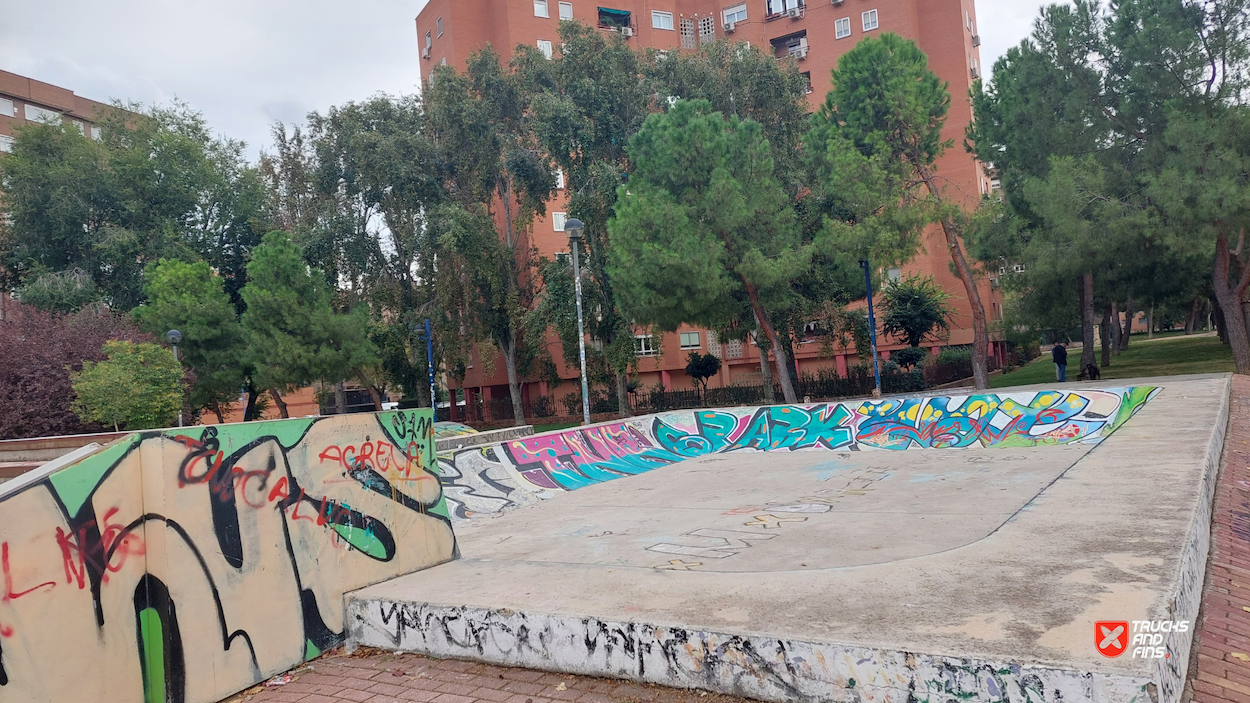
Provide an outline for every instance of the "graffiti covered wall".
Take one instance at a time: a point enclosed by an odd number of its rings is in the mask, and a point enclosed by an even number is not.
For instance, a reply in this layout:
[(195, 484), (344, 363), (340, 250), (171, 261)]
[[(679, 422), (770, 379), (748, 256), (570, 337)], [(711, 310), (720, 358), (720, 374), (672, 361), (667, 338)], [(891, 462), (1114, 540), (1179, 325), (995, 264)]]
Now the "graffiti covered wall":
[(214, 702), (312, 657), (344, 639), (343, 592), (452, 559), (457, 551), (445, 502), (435, 471), (431, 412), (427, 409), (313, 419), (297, 419), (135, 433), (51, 474), (40, 472), (0, 487), (0, 559), (4, 592), (0, 599), (0, 702), (66, 702), (104, 695), (107, 700), (184, 703)]
[(440, 471), (452, 516), (457, 519), (503, 510), (604, 481), (633, 475), (706, 454), (733, 451), (794, 451), (812, 449), (860, 450), (930, 448), (1014, 447), (1101, 441), (1158, 392), (1154, 387), (1118, 388), (918, 397), (790, 406), (773, 406), (674, 412), (528, 437), (438, 454)]

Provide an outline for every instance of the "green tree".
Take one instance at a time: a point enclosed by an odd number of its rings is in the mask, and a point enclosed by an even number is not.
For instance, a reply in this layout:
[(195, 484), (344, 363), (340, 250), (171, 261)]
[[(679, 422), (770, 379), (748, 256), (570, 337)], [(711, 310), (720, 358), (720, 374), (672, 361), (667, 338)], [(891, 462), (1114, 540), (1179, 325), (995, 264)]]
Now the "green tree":
[(935, 163), (952, 142), (941, 139), (951, 99), (946, 85), (929, 68), (924, 53), (911, 41), (887, 32), (878, 38), (865, 39), (841, 57), (832, 75), (833, 89), (812, 122), (815, 130), (853, 145), (855, 151), (869, 160), (868, 183), (888, 176), (907, 185), (904, 197), (910, 201), (927, 195), (933, 211), (932, 216), (941, 226), (956, 274), (962, 282), (972, 312), (974, 336), (973, 370), (976, 389), (988, 388), (987, 359), (989, 337), (986, 316), (976, 284), (976, 274), (963, 253), (961, 230), (966, 215), (941, 186)]
[[(546, 212), (546, 203), (555, 190), (555, 178), (549, 163), (541, 154), (531, 122), (534, 66), (547, 60), (533, 47), (520, 47), (506, 68), (490, 47), (471, 55), (464, 76), (445, 66), (438, 67), (424, 94), (428, 135), (438, 145), (444, 188), (450, 199), (435, 212), (439, 239), (438, 293), (444, 314), (439, 321), (449, 366), (467, 366), (472, 342), (492, 342), (503, 356), (516, 424), (524, 424), (520, 376), (537, 354), (526, 342), (525, 322), (536, 301), (534, 260), (529, 238), (534, 218)], [(491, 356), (483, 354), (484, 367), (490, 368)]]
[(637, 321), (670, 332), (683, 323), (699, 324), (715, 329), (752, 311), (772, 345), (786, 402), (797, 402), (785, 352), (770, 316), (791, 304), (788, 283), (810, 266), (811, 247), (800, 244), (794, 213), (775, 175), (769, 146), (758, 123), (712, 112), (707, 101), (679, 101), (667, 113), (652, 115), (630, 142), (629, 154), (636, 166), (627, 186), (620, 186), (615, 217), (608, 223), (612, 253), (609, 269), (624, 311)]
[(171, 426), (176, 418), (183, 401), (182, 368), (174, 359), (171, 351), (155, 344), (124, 341), (111, 341), (103, 345), (107, 360), (97, 362), (85, 361), (81, 372), (72, 375), (76, 398), (73, 404), (74, 411), (84, 422), (99, 422), (115, 429), (137, 430)]
[(912, 275), (884, 286), (882, 305), (882, 329), (884, 334), (896, 337), (905, 342), (911, 347), (918, 347), (925, 338), (940, 332), (950, 333), (949, 319), (953, 312), (947, 301), (950, 296), (928, 276)]
[(705, 395), (707, 391), (708, 379), (717, 374), (721, 367), (721, 360), (713, 354), (701, 354), (696, 351), (691, 351), (688, 357), (688, 362), (685, 368), (686, 373), (694, 382), (695, 388)]
[(307, 386), (317, 381), (333, 384), (354, 376), (361, 379), (365, 369), (377, 363), (377, 350), (368, 337), (368, 317), (361, 311), (343, 314), (335, 313), (331, 306), (331, 292), (321, 273), (308, 267), (300, 249), (285, 232), (275, 231), (265, 235), (262, 244), (255, 249), (247, 270), (249, 280), (241, 293), (247, 307), (241, 320), (248, 347), (247, 365), (254, 369), (252, 377), (254, 391), (268, 391), (284, 417), (289, 415), (280, 393), (289, 389)]
[(187, 397), (193, 408), (208, 408), (221, 423), (232, 402), (239, 397), (245, 379), (248, 350), (233, 304), (225, 291), (224, 282), (205, 262), (190, 263), (174, 260), (162, 260), (152, 265), (145, 276), (147, 303), (135, 309), (134, 314), (143, 330), (161, 340), (167, 331), (175, 329), (182, 333), (179, 348), (183, 362), (195, 372), (195, 382)]
[(40, 274), (18, 290), (22, 303), (46, 311), (67, 314), (72, 313), (86, 306), (100, 301), (101, 297), (95, 283), (87, 273), (80, 268), (75, 267), (61, 271), (51, 271)]

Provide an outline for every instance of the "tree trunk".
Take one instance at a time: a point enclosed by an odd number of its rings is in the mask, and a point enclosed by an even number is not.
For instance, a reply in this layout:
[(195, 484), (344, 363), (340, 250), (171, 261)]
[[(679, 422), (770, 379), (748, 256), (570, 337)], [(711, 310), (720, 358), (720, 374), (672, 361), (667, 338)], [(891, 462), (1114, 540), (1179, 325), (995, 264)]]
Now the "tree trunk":
[(1191, 308), (1185, 322), (1184, 335), (1191, 335), (1194, 331), (1199, 311), (1199, 298), (1195, 297), (1191, 304)]
[(1134, 312), (1133, 306), (1132, 293), (1130, 289), (1126, 297), (1124, 329), (1120, 337), (1120, 351), (1122, 352), (1128, 349), (1130, 339), (1132, 331)]
[(372, 386), (368, 382), (362, 371), (357, 371), (356, 376), (358, 380), (368, 393), (374, 406), (375, 411), (381, 411), (383, 408), (380, 393)]
[(255, 420), (255, 406), (257, 394), (255, 388), (254, 383), (249, 379), (246, 386), (248, 398), (244, 411), (244, 422)]
[(215, 404), (213, 410), (214, 414), (217, 418), (218, 424), (224, 424), (224, 418), (221, 406), (220, 404)]
[(1153, 339), (1154, 323), (1154, 311), (1155, 307), (1153, 303), (1149, 307), (1146, 320), (1147, 324), (1147, 339)]
[(1226, 345), (1229, 344), (1227, 329), (1224, 320), (1223, 312), (1217, 300), (1213, 306), (1213, 312), (1212, 316), (1217, 335), (1221, 342)]
[(618, 399), (618, 415), (623, 418), (628, 417), (632, 414), (628, 399), (627, 379), (625, 373), (621, 372), (616, 374), (616, 387)]
[(1120, 353), (1120, 335), (1124, 330), (1120, 325), (1120, 304), (1116, 300), (1111, 300), (1111, 353), (1119, 357)]
[(757, 332), (752, 333), (756, 340), (757, 349), (759, 356), (762, 381), (764, 386), (765, 398), (766, 404), (770, 405), (775, 404), (775, 397), (773, 385), (773, 380), (765, 340), (761, 339), (762, 331), (758, 324), (758, 317), (757, 319)]
[(499, 347), (503, 354), (506, 368), (511, 402), (514, 415), (514, 425), (523, 426), (525, 422), (520, 382), (518, 378), (515, 353), (516, 349), (515, 332), (510, 330), (508, 340), (504, 343), (500, 343)]
[(345, 384), (341, 381), (335, 384), (335, 396), (336, 414), (347, 414), (347, 400), (345, 386)]
[[(971, 310), (973, 319), (974, 342), (972, 363), (973, 367), (974, 385), (977, 390), (989, 389), (987, 361), (989, 340), (986, 315), (973, 272), (964, 255), (954, 223), (943, 217), (941, 224), (951, 258), (957, 273), (964, 287)], [(931, 195), (940, 201), (944, 200), (932, 173), (927, 167), (917, 165), (917, 170)]]
[(287, 405), (277, 390), (271, 388), (268, 392), (279, 409), (281, 418), (289, 418), (288, 406)]
[(763, 329), (770, 343), (771, 349), (776, 358), (776, 365), (778, 372), (778, 379), (780, 383), (785, 401), (790, 404), (797, 404), (797, 397), (787, 369), (788, 361), (779, 337), (769, 320), (759, 301), (758, 291), (743, 278), (743, 282), (757, 321)]
[(1093, 280), (1093, 271), (1087, 271), (1080, 278), (1080, 291), (1082, 326), (1082, 350), (1080, 366), (1080, 371), (1096, 363), (1094, 344), (1094, 328), (1095, 322)]
[(1100, 325), (1101, 359), (1100, 367), (1110, 367), (1111, 362), (1110, 345), (1111, 341), (1110, 336), (1111, 316), (1109, 307), (1104, 310), (1104, 314)]
[(791, 382), (796, 390), (796, 397), (800, 381), (798, 370), (797, 354), (794, 350), (794, 346), (790, 338), (782, 339), (789, 362), (787, 365), (787, 369), (790, 375)]
[(1250, 337), (1247, 333), (1247, 325), (1241, 309), (1242, 299), (1250, 282), (1250, 266), (1243, 266), (1239, 280), (1230, 282), (1230, 266), (1232, 258), (1226, 234), (1222, 232), (1217, 236), (1215, 262), (1213, 274), (1213, 284), (1217, 301), (1222, 315), (1222, 326), (1225, 330), (1228, 342), (1232, 352), (1237, 374), (1245, 374), (1250, 372)]

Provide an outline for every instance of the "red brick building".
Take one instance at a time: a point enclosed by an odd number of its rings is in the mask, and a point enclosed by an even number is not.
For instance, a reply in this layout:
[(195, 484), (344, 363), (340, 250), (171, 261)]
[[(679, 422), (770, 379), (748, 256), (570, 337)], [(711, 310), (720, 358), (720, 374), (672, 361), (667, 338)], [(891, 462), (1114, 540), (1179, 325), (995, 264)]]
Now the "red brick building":
[[(829, 87), (829, 76), (839, 57), (863, 38), (889, 31), (914, 40), (928, 56), (931, 68), (948, 83), (953, 98), (944, 136), (956, 143), (936, 164), (948, 197), (971, 208), (992, 186), (981, 164), (959, 146), (972, 115), (967, 92), (981, 72), (976, 18), (973, 0), (741, 0), (431, 0), (416, 18), (421, 73), (428, 77), (438, 63), (461, 68), (471, 53), (489, 44), (507, 59), (518, 44), (535, 45), (548, 54), (559, 45), (558, 22), (570, 19), (623, 35), (633, 47), (690, 48), (722, 38), (768, 48), (779, 58), (794, 57), (813, 85), (809, 97), (813, 110), (821, 104)], [(684, 369), (689, 349), (717, 354), (725, 362), (720, 373), (709, 382), (711, 387), (760, 382), (759, 353), (753, 344), (720, 345), (705, 329), (685, 328), (677, 333), (639, 341), (639, 372), (644, 386), (662, 382), (666, 388), (690, 388)], [(924, 237), (923, 249), (901, 272), (931, 275), (949, 293), (956, 312), (947, 344), (971, 344), (973, 339), (971, 313), (962, 284), (952, 271), (942, 232), (935, 228)], [(546, 256), (568, 251), (568, 240), (562, 231), (564, 198), (557, 198), (534, 226), (530, 241)], [(507, 398), (508, 389), (501, 359), (492, 366), (497, 371), (488, 377), (477, 358), (463, 384), (470, 396), (482, 393), (486, 399)], [(818, 343), (799, 344), (794, 360), (801, 373), (832, 366), (844, 374), (848, 364), (858, 363), (853, 349), (837, 349), (834, 358), (821, 357)], [(538, 382), (524, 384), (527, 398), (548, 394), (557, 399), (577, 388), (578, 368), (562, 366), (563, 384), (553, 390)], [(980, 281), (981, 297), (991, 324), (1002, 317), (1002, 298), (992, 273)], [(903, 345), (881, 338), (878, 345), (883, 357)], [(991, 354), (1002, 356), (1001, 344), (992, 342)], [(553, 337), (552, 356), (559, 362), (561, 355)]]
[(78, 96), (73, 91), (8, 72), (0, 70), (0, 152), (12, 151), (14, 128), (25, 123), (50, 121), (55, 122), (68, 121), (85, 134), (99, 138), (99, 129), (94, 123), (112, 106)]

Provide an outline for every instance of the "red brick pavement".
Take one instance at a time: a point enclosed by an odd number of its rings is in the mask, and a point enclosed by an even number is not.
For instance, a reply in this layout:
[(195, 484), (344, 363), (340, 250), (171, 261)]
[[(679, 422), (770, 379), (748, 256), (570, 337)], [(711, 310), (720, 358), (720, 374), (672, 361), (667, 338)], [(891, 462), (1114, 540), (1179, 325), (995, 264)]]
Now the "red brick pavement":
[(281, 686), (257, 686), (227, 699), (224, 703), (605, 703), (749, 703), (743, 699), (704, 692), (668, 688), (646, 684), (501, 667), (465, 661), (434, 659), (418, 655), (391, 653), (362, 647), (350, 656), (336, 649), (292, 672), (293, 681)]
[(1196, 656), (1190, 674), (1193, 700), (1199, 703), (1250, 703), (1250, 376), (1234, 375), (1230, 400), (1230, 415), (1222, 462), (1221, 476), (1216, 488), (1212, 531), (1213, 544), (1195, 643)]

